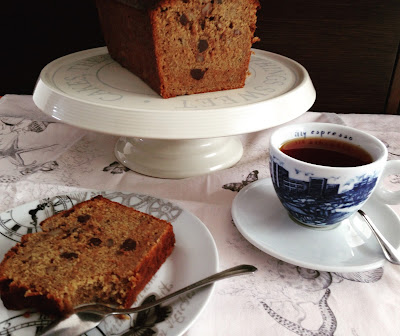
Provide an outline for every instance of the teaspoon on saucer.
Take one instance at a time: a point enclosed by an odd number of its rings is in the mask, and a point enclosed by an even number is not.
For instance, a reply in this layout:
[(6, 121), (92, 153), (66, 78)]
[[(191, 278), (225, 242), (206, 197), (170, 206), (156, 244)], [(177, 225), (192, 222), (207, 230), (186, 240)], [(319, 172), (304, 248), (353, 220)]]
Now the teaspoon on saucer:
[(205, 278), (183, 288), (166, 296), (152, 302), (137, 307), (126, 309), (121, 309), (115, 308), (102, 304), (87, 304), (76, 307), (72, 314), (55, 321), (43, 329), (39, 336), (78, 336), (83, 334), (94, 328), (101, 323), (104, 318), (110, 315), (133, 314), (145, 310), (158, 305), (175, 297), (186, 292), (202, 287), (222, 279), (247, 273), (253, 273), (258, 270), (255, 266), (249, 265), (240, 265), (225, 270)]
[(399, 265), (400, 265), (400, 254), (384, 237), (373, 223), (370, 218), (366, 215), (364, 211), (360, 210), (358, 210), (358, 212), (364, 219), (375, 236), (382, 249), (385, 256), (388, 261), (394, 264)]

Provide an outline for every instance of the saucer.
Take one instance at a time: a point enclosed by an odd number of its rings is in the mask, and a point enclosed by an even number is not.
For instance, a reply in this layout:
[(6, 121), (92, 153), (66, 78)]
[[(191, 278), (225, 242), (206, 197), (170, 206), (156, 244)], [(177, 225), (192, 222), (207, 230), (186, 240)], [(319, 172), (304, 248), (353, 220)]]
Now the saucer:
[[(248, 241), (261, 250), (278, 259), (299, 266), (310, 269), (333, 272), (362, 272), (383, 266), (386, 260), (376, 239), (358, 212), (332, 229), (323, 229), (308, 227), (295, 223), (289, 216), (276, 195), (271, 179), (267, 178), (252, 183), (241, 190), (235, 198), (232, 205), (232, 213), (233, 219), (239, 231)], [(381, 203), (373, 198), (369, 199), (362, 208), (390, 243), (397, 249), (400, 245), (400, 219), (394, 211), (387, 205)]]

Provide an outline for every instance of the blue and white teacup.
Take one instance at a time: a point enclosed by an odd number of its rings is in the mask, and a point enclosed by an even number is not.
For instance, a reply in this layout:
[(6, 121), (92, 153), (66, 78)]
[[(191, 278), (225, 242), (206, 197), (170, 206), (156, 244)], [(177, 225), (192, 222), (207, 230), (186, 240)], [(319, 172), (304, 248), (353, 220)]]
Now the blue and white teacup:
[[(386, 175), (400, 174), (400, 160), (387, 161), (388, 153), (386, 146), (377, 138), (360, 130), (340, 125), (325, 123), (305, 123), (285, 126), (280, 128), (273, 133), (270, 139), (270, 173), (275, 190), (281, 202), (294, 220), (311, 227), (326, 228), (332, 228), (356, 212), (369, 198), (373, 193), (378, 200), (387, 204), (400, 204), (400, 191), (391, 191), (386, 189), (383, 182)], [(336, 167), (319, 165), (305, 162), (283, 153), (280, 149), (283, 144), (295, 139), (308, 139), (311, 138), (335, 139), (361, 147), (370, 154), (372, 162), (363, 165), (350, 167)]]

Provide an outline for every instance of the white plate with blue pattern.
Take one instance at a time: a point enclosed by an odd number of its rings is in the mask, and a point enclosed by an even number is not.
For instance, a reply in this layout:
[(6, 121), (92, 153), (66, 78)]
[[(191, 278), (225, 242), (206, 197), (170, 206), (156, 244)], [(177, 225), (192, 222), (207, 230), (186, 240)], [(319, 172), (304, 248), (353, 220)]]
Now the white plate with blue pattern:
[[(146, 195), (131, 193), (89, 191), (47, 198), (25, 204), (0, 214), (0, 253), (1, 259), (7, 251), (18, 242), (24, 234), (38, 231), (40, 222), (53, 214), (70, 208), (78, 203), (100, 194), (112, 200), (166, 220), (172, 223), (176, 239), (176, 245), (171, 255), (140, 294), (134, 306), (144, 301), (154, 299), (154, 295), (160, 297), (218, 271), (218, 255), (215, 243), (208, 229), (197, 217), (170, 201)], [(177, 301), (133, 316), (129, 319), (121, 319), (109, 317), (97, 328), (87, 333), (88, 336), (107, 335), (121, 335), (125, 333), (131, 335), (147, 334), (162, 335), (182, 335), (194, 322), (205, 307), (214, 289), (213, 284), (203, 289), (181, 296)], [(34, 336), (51, 321), (48, 317), (37, 313), (26, 314), (26, 311), (15, 311), (6, 309), (0, 301), (0, 329), (2, 334), (17, 336)]]

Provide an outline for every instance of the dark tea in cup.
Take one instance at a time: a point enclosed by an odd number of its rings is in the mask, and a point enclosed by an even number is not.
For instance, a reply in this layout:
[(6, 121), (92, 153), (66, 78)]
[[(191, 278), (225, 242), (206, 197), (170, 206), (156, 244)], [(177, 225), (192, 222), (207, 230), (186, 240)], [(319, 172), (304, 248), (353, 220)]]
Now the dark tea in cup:
[(282, 152), (291, 157), (308, 163), (325, 166), (336, 167), (355, 167), (365, 165), (373, 162), (372, 156), (365, 150), (361, 147), (354, 144), (335, 139), (310, 137), (310, 138), (293, 139), (284, 143), (280, 148)]

